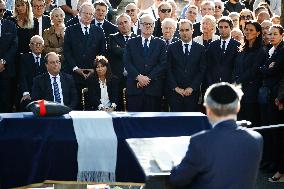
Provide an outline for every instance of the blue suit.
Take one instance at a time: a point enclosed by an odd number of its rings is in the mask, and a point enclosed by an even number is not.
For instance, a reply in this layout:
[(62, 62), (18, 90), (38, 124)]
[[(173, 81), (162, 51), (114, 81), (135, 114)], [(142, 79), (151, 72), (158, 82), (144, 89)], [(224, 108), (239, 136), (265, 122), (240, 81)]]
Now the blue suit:
[(189, 146), (185, 156), (179, 165), (171, 170), (170, 180), (173, 185), (180, 186), (190, 189), (250, 189), (254, 188), (260, 161), (262, 156), (263, 142), (262, 136), (257, 132), (238, 126), (234, 120), (226, 120), (216, 125), (213, 129), (201, 132), (196, 134), (191, 137)]
[(235, 40), (231, 38), (227, 46), (225, 53), (222, 52), (221, 47), (221, 40), (218, 40), (211, 42), (206, 53), (207, 59), (206, 80), (207, 87), (215, 83), (220, 82), (227, 82), (231, 83), (232, 81), (232, 76), (234, 68), (234, 61), (238, 54), (239, 48), (240, 43)]
[[(166, 44), (160, 39), (152, 36), (151, 39), (148, 52), (146, 56), (143, 52), (142, 37), (138, 36), (140, 37), (133, 38), (129, 40), (126, 46), (124, 54), (124, 62), (126, 69), (128, 73), (127, 77), (126, 90), (128, 96), (137, 96), (137, 99), (142, 96), (146, 98), (146, 96), (150, 98), (153, 97), (157, 97), (156, 100), (162, 96), (163, 90), (163, 85), (166, 73), (167, 64), (166, 57)], [(147, 76), (151, 79), (150, 84), (147, 86), (142, 88), (138, 88), (136, 79), (139, 74)], [(143, 107), (139, 108), (130, 109), (129, 111), (146, 111), (144, 104)], [(134, 101), (128, 99), (128, 105), (132, 107), (132, 102), (134, 106), (138, 102), (133, 99)], [(157, 106), (153, 109), (148, 109), (148, 111), (159, 111)]]
[[(199, 89), (204, 76), (206, 60), (205, 57), (205, 47), (193, 41), (190, 52), (187, 58), (183, 51), (182, 41), (177, 42), (173, 43), (168, 46), (167, 56), (168, 66), (168, 93), (169, 103), (172, 111), (197, 111), (197, 106), (199, 94)], [(183, 89), (190, 87), (194, 90), (190, 96), (183, 97), (174, 90), (177, 86)]]

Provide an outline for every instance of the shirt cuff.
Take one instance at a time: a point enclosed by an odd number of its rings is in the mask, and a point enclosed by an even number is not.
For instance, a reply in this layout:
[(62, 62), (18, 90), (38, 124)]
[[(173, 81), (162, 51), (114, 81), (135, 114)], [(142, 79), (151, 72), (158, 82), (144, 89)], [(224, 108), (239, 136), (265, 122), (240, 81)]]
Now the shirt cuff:
[(23, 96), (30, 95), (30, 93), (29, 92), (25, 92), (24, 91)]
[(74, 72), (76, 70), (79, 69), (76, 65), (73, 69)]
[(116, 109), (117, 105), (114, 103), (112, 103), (111, 106), (112, 108)]
[(104, 107), (101, 103), (98, 107), (98, 110), (102, 110)]

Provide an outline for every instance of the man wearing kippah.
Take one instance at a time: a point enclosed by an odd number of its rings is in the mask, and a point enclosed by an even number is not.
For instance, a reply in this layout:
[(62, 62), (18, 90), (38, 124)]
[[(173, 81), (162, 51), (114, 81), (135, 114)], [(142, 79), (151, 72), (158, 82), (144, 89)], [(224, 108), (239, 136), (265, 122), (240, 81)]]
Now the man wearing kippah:
[(212, 85), (207, 90), (204, 97), (204, 103), (209, 121), (212, 125), (212, 129), (198, 133), (191, 137), (189, 146), (185, 156), (179, 165), (173, 168), (170, 177), (170, 181), (172, 185), (184, 188), (199, 189), (223, 189), (227, 188), (234, 189), (250, 189), (254, 188), (255, 183), (262, 154), (263, 145), (263, 141), (262, 137), (259, 133), (237, 125), (236, 122), (237, 114), (240, 109), (240, 102), (242, 95), (242, 90), (228, 83), (223, 82)]

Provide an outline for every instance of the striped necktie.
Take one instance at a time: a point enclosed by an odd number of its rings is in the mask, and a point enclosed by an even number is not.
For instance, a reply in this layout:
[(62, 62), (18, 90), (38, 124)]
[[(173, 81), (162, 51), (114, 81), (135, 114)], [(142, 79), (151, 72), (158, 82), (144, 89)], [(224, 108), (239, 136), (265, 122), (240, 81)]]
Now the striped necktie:
[(54, 81), (53, 80), (54, 94), (54, 98), (55, 102), (60, 103), (61, 103), (61, 99), (59, 91), (58, 83), (56, 81), (56, 77), (53, 77)]

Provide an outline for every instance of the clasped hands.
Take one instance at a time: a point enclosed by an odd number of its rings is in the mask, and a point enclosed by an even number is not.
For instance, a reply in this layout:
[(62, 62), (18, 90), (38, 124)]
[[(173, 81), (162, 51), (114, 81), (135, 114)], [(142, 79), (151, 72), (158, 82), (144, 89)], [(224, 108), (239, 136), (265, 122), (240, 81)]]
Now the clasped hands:
[(146, 76), (139, 74), (136, 79), (137, 79), (138, 83), (137, 84), (137, 88), (142, 88), (149, 85), (151, 80), (148, 76)]
[(79, 69), (74, 70), (74, 72), (82, 76), (85, 80), (93, 73), (94, 73), (94, 69), (83, 69), (77, 68)]
[(0, 59), (0, 73), (4, 71), (5, 70), (5, 66), (6, 62), (4, 59)]
[(176, 87), (175, 90), (177, 93), (184, 97), (185, 96), (190, 96), (192, 94), (193, 90), (193, 89), (189, 87), (185, 89), (179, 88), (181, 87)]

